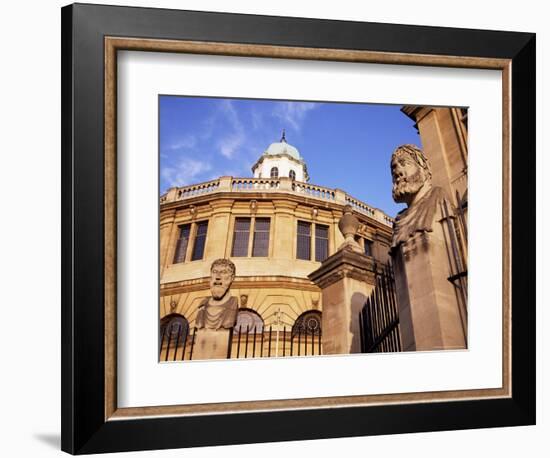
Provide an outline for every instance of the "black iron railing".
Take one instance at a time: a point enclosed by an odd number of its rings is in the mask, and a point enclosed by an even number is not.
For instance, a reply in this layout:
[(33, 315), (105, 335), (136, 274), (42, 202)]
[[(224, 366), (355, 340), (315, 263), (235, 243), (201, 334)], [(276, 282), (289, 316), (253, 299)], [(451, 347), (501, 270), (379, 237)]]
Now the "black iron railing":
[[(275, 329), (271, 326), (267, 329), (258, 330), (255, 326), (253, 329), (241, 326), (229, 334), (229, 344), (228, 358), (242, 359), (247, 358), (304, 356), (316, 356), (322, 354), (321, 339), (321, 329), (298, 328), (293, 330), (285, 326)], [(195, 327), (191, 332), (182, 327), (176, 332), (170, 333), (165, 327), (161, 336), (159, 361), (181, 361), (193, 359), (193, 350), (197, 330)]]
[(308, 356), (316, 356), (322, 354), (321, 340), (321, 333), (320, 329), (310, 330), (302, 328), (295, 329), (293, 330), (284, 326), (274, 330), (272, 326), (260, 332), (255, 329), (243, 328), (241, 325), (232, 336), (229, 358), (250, 358), (273, 357)]
[(371, 294), (368, 298), (359, 315), (361, 346), (362, 353), (383, 352), (397, 352), (401, 351), (401, 344), (399, 326), (399, 320), (395, 290), (395, 285), (392, 268), (389, 264), (377, 270), (375, 287)]
[(159, 358), (162, 362), (171, 361), (176, 361), (191, 360), (193, 355), (193, 349), (195, 342), (196, 327), (191, 331), (187, 328), (180, 327), (176, 332), (171, 332), (170, 328), (164, 327), (161, 331)]

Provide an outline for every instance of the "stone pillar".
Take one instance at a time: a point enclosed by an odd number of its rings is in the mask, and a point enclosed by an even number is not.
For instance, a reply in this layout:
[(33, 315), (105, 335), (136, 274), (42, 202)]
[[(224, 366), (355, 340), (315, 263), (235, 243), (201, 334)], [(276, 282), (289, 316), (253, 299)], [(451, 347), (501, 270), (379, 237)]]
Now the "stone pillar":
[(219, 186), (218, 190), (221, 192), (231, 192), (232, 190), (232, 177), (230, 176), (221, 176), (219, 180)]
[(341, 249), (324, 261), (321, 267), (309, 275), (310, 279), (321, 288), (323, 309), (322, 314), (322, 344), (323, 354), (338, 354), (361, 353), (359, 315), (365, 303), (375, 284), (375, 267), (373, 259), (363, 254), (353, 250), (348, 246)]
[(346, 205), (346, 192), (340, 189), (335, 189), (335, 201), (338, 203)]
[(167, 264), (169, 264), (168, 256), (172, 253), (170, 249), (170, 243), (172, 239), (172, 233), (178, 229), (174, 222), (176, 211), (174, 210), (170, 210), (166, 211), (162, 211), (160, 215), (160, 229), (159, 233), (160, 243), (159, 249), (160, 267), (160, 274), (161, 276)]
[(456, 294), (453, 286), (447, 278), (449, 273), (449, 264), (444, 230), (440, 222), (434, 224), (432, 232), (418, 232), (392, 251), (402, 343), (404, 351), (414, 351), (460, 349), (466, 349), (465, 330), (463, 326)]
[(226, 257), (225, 256), (227, 249), (229, 235), (228, 230), (230, 223), (231, 210), (233, 205), (234, 200), (230, 199), (215, 199), (210, 202), (210, 206), (212, 210), (211, 216), (209, 221), (208, 234), (208, 242), (205, 248), (205, 259), (213, 259)]
[(274, 228), (273, 257), (276, 259), (291, 259), (295, 258), (294, 252), (296, 244), (296, 224), (294, 214), (297, 204), (289, 201), (281, 200), (274, 200), (273, 203), (275, 208), (274, 213)]
[(204, 328), (196, 330), (194, 347), (193, 348), (193, 360), (216, 359), (227, 359), (230, 346), (230, 340), (232, 336), (232, 329), (210, 329)]
[(292, 191), (292, 187), (293, 181), (291, 178), (287, 177), (279, 177), (279, 190), (281, 190)]
[(177, 196), (178, 188), (176, 187), (172, 187), (168, 189), (166, 195), (166, 202), (169, 202), (177, 200)]

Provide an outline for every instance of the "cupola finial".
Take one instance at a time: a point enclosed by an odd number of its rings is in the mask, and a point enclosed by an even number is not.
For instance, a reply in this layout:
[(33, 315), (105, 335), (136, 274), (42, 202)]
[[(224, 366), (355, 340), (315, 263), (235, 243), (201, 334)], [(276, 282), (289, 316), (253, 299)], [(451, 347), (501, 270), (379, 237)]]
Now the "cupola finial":
[(280, 142), (282, 142), (286, 143), (286, 136), (285, 129), (283, 129), (282, 132), (282, 136)]

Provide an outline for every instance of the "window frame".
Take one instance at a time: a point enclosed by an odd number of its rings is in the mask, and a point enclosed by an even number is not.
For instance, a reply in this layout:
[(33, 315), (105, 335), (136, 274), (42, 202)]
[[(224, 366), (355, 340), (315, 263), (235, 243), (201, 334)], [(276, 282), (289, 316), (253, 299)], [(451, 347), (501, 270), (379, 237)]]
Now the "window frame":
[[(253, 218), (248, 216), (236, 216), (233, 223), (232, 237), (230, 257), (236, 257), (240, 258), (245, 257), (249, 257), (250, 249), (250, 235), (252, 231), (253, 223)], [(243, 255), (235, 255), (235, 244), (237, 232), (241, 233), (246, 231), (237, 231), (237, 224), (238, 220), (248, 220), (248, 233), (246, 243), (246, 253)]]
[[(208, 236), (209, 219), (205, 219), (203, 220), (194, 222), (194, 228), (192, 242), (192, 248), (189, 254), (189, 262), (200, 261), (204, 260), (204, 255), (205, 255)], [(204, 245), (202, 251), (202, 255), (200, 258), (194, 259), (194, 255), (196, 248), (197, 234), (199, 225), (206, 222), (206, 232), (204, 235)]]
[[(183, 260), (179, 262), (174, 262), (177, 251), (178, 243), (180, 238), (179, 234), (173, 243), (173, 250), (171, 260), (171, 265), (177, 265), (196, 261), (200, 261), (204, 259), (204, 255), (207, 247), (208, 237), (209, 219), (207, 218), (202, 220), (182, 223), (176, 225), (181, 234), (181, 228), (187, 225), (190, 225), (190, 232), (185, 255)], [(207, 224), (203, 252), (201, 259), (193, 259), (196, 244), (198, 227), (202, 222)]]
[[(326, 224), (320, 224), (314, 223), (313, 228), (314, 244), (313, 242), (314, 252), (312, 257), (315, 262), (322, 262), (330, 256), (330, 225)], [(326, 228), (326, 238), (320, 237), (319, 238), (326, 241), (326, 257), (322, 260), (317, 260), (317, 228), (319, 227)]]
[[(298, 260), (311, 261), (313, 249), (312, 245), (314, 238), (312, 235), (313, 229), (313, 222), (299, 219), (296, 219), (296, 254), (295, 258)], [(309, 225), (309, 258), (305, 258), (299, 257), (299, 239), (300, 235), (305, 236), (305, 234), (300, 234), (299, 227), (300, 223), (304, 223)]]
[[(188, 256), (189, 248), (192, 243), (193, 223), (189, 222), (187, 223), (177, 224), (177, 237), (175, 241), (174, 250), (172, 256), (172, 260), (171, 264), (180, 264), (188, 262)], [(178, 248), (180, 243), (182, 231), (187, 225), (189, 228), (189, 233), (187, 243), (185, 250), (183, 254), (182, 260), (176, 262), (176, 257), (178, 252)]]
[[(360, 237), (362, 238), (363, 250), (363, 254), (365, 254), (367, 256), (373, 257), (373, 252), (374, 244), (373, 240), (369, 239), (365, 237)], [(369, 247), (369, 253), (366, 252), (366, 249), (368, 245)]]
[[(233, 258), (270, 258), (272, 250), (273, 230), (273, 226), (272, 222), (273, 218), (271, 215), (254, 215), (250, 216), (242, 215), (234, 215), (231, 233), (232, 233), (230, 246), (229, 257)], [(268, 235), (267, 254), (264, 256), (254, 256), (254, 238), (256, 230), (256, 219), (264, 219), (269, 220), (269, 228)], [(249, 219), (250, 221), (247, 248), (247, 255), (235, 256), (233, 253), (236, 233), (235, 228), (238, 219)]]
[[(270, 253), (271, 233), (271, 217), (265, 216), (261, 216), (257, 217), (255, 216), (252, 218), (250, 236), (251, 238), (250, 257), (255, 258), (268, 258)], [(267, 232), (268, 236), (267, 243), (267, 252), (265, 256), (257, 255), (254, 254), (256, 237), (256, 224), (258, 219), (263, 220), (267, 220), (269, 226), (267, 231), (260, 231), (266, 233)]]
[[(296, 221), (296, 235), (295, 239), (296, 241), (295, 245), (296, 249), (295, 254), (295, 259), (298, 260), (308, 261), (320, 263), (324, 261), (317, 261), (316, 258), (317, 254), (316, 245), (316, 229), (317, 225), (327, 227), (327, 258), (331, 256), (331, 239), (332, 241), (331, 232), (331, 223), (324, 223), (297, 218)], [(298, 257), (298, 236), (300, 235), (298, 232), (298, 226), (300, 222), (305, 223), (310, 225), (310, 249), (310, 255), (309, 259), (306, 259)]]

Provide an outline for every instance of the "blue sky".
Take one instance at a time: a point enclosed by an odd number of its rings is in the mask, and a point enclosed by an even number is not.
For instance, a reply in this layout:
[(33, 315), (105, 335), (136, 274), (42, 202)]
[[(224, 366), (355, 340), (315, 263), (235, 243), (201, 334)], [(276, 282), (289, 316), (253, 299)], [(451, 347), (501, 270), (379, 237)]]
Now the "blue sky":
[(286, 141), (296, 147), (306, 162), (311, 183), (332, 188), (340, 188), (357, 198), (394, 216), (404, 205), (394, 203), (391, 196), (391, 177), (389, 165), (391, 154), (396, 147), (407, 142), (421, 146), (420, 138), (410, 119), (400, 111), (400, 106), (388, 105), (235, 99), (171, 96), (159, 96), (160, 120), (160, 190), (163, 194), (168, 188), (207, 181), (225, 175), (243, 177), (252, 176), (251, 167), (271, 142), (280, 141), (282, 129), (286, 129)]

